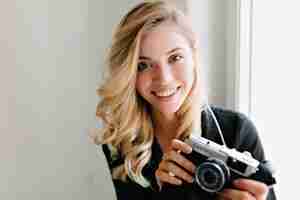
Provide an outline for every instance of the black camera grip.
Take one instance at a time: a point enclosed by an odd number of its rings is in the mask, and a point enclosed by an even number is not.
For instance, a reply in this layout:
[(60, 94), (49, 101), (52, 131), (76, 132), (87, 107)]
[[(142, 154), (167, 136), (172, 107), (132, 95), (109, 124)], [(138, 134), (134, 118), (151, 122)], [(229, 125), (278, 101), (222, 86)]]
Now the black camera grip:
[(254, 174), (249, 177), (251, 179), (259, 181), (264, 183), (269, 186), (276, 184), (276, 181), (274, 177), (273, 176), (272, 171), (269, 167), (268, 163), (265, 161), (266, 162), (261, 162), (258, 167), (258, 171)]

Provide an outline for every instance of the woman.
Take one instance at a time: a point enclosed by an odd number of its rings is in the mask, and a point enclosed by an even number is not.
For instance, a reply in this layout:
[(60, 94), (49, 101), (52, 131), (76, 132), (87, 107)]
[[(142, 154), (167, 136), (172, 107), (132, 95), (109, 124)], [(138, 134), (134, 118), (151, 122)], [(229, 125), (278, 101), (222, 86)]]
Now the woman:
[[(233, 187), (227, 188), (218, 193), (208, 194), (193, 187), (193, 176), (195, 172), (195, 165), (183, 155), (191, 153), (192, 148), (183, 141), (193, 132), (221, 144), (217, 129), (208, 110), (205, 94), (198, 62), (198, 42), (187, 17), (175, 8), (164, 2), (144, 2), (132, 9), (121, 21), (114, 34), (107, 65), (109, 70), (105, 81), (98, 90), (98, 95), (102, 98), (97, 107), (97, 116), (103, 124), (102, 128), (97, 131), (94, 140), (97, 145), (101, 143), (110, 168), (118, 199), (128, 199), (132, 198), (147, 199), (161, 199), (165, 197), (170, 197), (174, 199), (254, 199), (258, 200), (275, 199), (273, 192), (263, 183), (247, 179), (239, 179), (233, 183)], [(236, 148), (241, 151), (248, 150), (257, 160), (264, 160), (263, 150), (255, 129), (251, 122), (243, 115), (235, 112), (213, 107), (211, 111), (216, 117), (224, 134), (225, 141), (230, 148)]]

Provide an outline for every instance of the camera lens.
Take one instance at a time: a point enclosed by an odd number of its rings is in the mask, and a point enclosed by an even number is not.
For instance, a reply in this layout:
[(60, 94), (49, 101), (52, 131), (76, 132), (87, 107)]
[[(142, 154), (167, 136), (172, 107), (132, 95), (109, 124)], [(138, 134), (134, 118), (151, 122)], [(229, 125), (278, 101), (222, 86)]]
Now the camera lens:
[(216, 192), (221, 190), (224, 186), (229, 176), (229, 171), (223, 161), (217, 160), (210, 160), (201, 164), (197, 167), (195, 177), (196, 175), (196, 183), (204, 190), (208, 192)]
[(206, 182), (208, 185), (213, 185), (217, 183), (218, 182), (217, 177), (217, 175), (214, 170), (208, 169), (204, 172), (203, 178)]

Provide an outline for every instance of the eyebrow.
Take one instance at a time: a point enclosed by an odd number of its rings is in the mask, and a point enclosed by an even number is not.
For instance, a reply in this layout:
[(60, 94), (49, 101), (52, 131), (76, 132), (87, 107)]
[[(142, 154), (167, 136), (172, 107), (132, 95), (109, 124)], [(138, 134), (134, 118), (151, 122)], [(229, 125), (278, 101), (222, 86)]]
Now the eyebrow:
[[(168, 55), (178, 50), (181, 50), (183, 48), (177, 47), (176, 48), (169, 50), (171, 51), (166, 52), (166, 55)], [(144, 56), (140, 56), (139, 59), (150, 60), (151, 60), (151, 58)]]

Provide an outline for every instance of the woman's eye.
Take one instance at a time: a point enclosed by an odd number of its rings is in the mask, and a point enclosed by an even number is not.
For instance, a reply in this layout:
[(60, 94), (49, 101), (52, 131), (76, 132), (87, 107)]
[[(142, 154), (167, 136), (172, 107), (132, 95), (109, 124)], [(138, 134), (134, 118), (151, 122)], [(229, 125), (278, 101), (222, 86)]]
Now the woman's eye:
[(149, 64), (145, 62), (139, 62), (138, 65), (138, 71), (140, 72), (148, 68), (149, 66)]
[(179, 61), (184, 58), (183, 57), (183, 56), (177, 54), (175, 55), (170, 56), (169, 61), (170, 63), (174, 63)]

